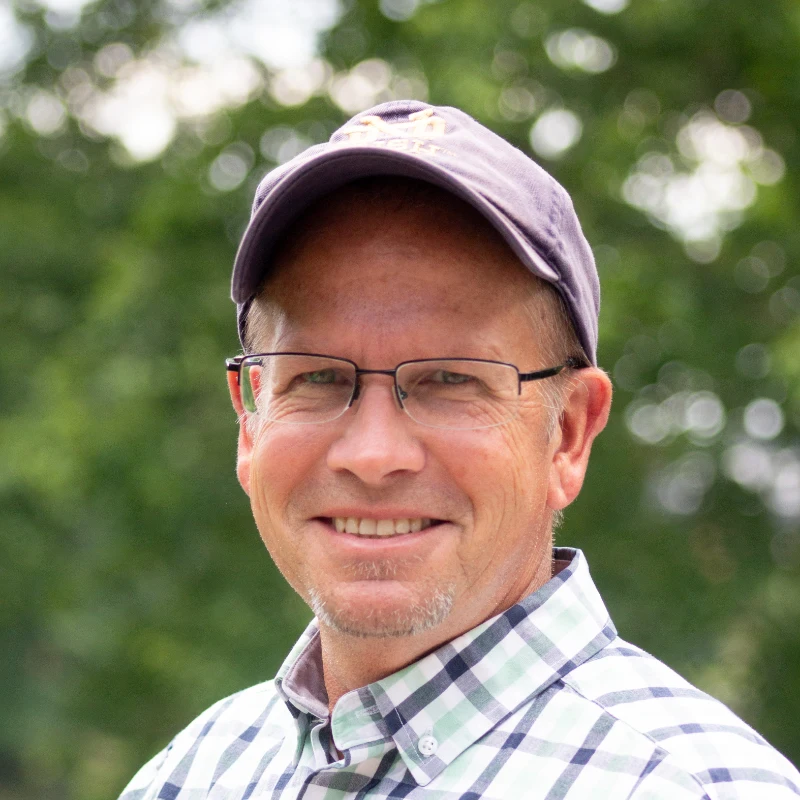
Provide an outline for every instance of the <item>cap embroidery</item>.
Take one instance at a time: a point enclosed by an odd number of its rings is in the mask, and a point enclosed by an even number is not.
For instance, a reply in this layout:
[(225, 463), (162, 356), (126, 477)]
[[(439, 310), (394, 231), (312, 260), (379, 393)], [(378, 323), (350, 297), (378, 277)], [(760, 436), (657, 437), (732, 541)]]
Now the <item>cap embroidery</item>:
[(446, 120), (436, 115), (433, 108), (427, 108), (408, 115), (408, 121), (389, 122), (376, 115), (368, 115), (362, 118), (355, 124), (344, 127), (339, 132), (348, 138), (339, 144), (347, 145), (368, 145), (432, 156), (444, 149), (428, 140), (445, 136)]

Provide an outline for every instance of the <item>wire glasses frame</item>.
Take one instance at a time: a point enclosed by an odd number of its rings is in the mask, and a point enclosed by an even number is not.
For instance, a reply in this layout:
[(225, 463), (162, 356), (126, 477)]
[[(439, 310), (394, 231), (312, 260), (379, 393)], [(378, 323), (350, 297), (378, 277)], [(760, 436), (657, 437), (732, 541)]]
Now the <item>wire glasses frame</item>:
[[(514, 364), (486, 359), (456, 358), (421, 359), (402, 362), (390, 370), (362, 369), (352, 360), (322, 354), (293, 352), (272, 352), (241, 355), (226, 360), (227, 371), (236, 373), (242, 403), (245, 410), (271, 421), (289, 424), (319, 424), (335, 420), (347, 411), (360, 396), (361, 376), (374, 374), (390, 376), (393, 380), (393, 392), (399, 407), (418, 423), (431, 427), (457, 429), (479, 429), (505, 424), (516, 416), (523, 383), (551, 378), (568, 368), (579, 369), (588, 365), (578, 357), (569, 357), (560, 365), (523, 374)], [(269, 385), (266, 402), (259, 402), (265, 383)], [(269, 366), (264, 380), (265, 363)]]

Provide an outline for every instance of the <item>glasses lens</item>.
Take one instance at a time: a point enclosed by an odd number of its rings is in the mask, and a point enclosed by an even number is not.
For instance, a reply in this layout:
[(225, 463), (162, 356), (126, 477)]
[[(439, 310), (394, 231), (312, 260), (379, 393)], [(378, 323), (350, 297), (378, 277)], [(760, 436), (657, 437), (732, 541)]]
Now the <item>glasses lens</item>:
[(434, 427), (462, 429), (475, 429), (502, 425), (517, 414), (519, 403), (519, 377), (516, 369), (505, 364), (476, 361), (442, 360), (423, 362), (412, 362), (402, 365), (397, 371), (397, 381), (407, 413), (419, 423)]
[(294, 423), (319, 423), (333, 420), (346, 410), (352, 397), (356, 378), (355, 368), (350, 363), (331, 358), (313, 356), (280, 354), (248, 357), (241, 363), (241, 389), (243, 406), (250, 412), (272, 421)]

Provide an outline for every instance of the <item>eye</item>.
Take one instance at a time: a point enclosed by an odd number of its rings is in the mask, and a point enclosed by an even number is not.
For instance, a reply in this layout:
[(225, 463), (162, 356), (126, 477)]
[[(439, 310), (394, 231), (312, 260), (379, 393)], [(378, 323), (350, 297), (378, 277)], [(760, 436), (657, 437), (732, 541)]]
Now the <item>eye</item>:
[(431, 374), (430, 379), (432, 382), (446, 385), (459, 385), (471, 382), (475, 379), (472, 375), (444, 370), (437, 370)]
[(296, 380), (306, 383), (316, 385), (323, 385), (336, 383), (340, 376), (338, 375), (336, 370), (330, 368), (311, 372), (302, 373)]

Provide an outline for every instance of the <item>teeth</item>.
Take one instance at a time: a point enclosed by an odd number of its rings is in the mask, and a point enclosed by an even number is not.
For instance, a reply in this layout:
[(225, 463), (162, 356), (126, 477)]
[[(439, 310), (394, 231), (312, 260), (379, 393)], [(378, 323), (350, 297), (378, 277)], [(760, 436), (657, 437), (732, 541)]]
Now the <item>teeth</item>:
[(420, 532), (431, 525), (431, 519), (427, 518), (383, 519), (378, 520), (369, 518), (337, 517), (332, 520), (335, 530), (340, 533), (344, 532), (361, 536), (378, 537), (385, 537), (412, 532)]

